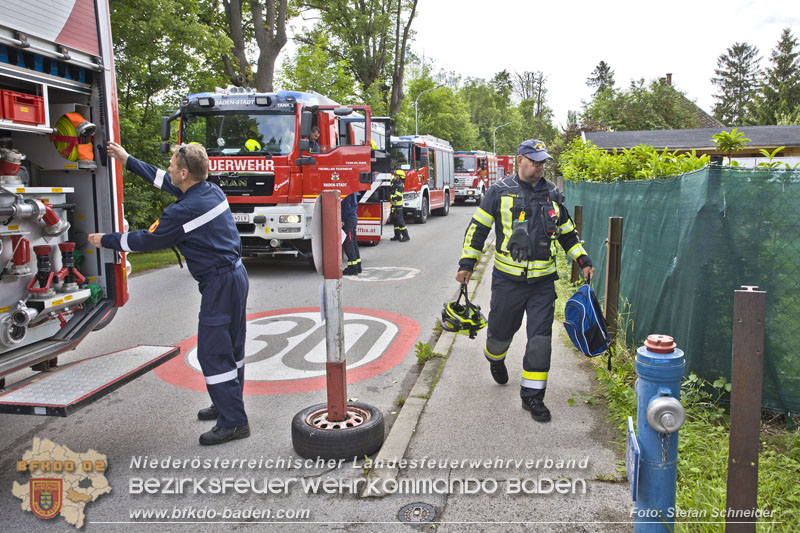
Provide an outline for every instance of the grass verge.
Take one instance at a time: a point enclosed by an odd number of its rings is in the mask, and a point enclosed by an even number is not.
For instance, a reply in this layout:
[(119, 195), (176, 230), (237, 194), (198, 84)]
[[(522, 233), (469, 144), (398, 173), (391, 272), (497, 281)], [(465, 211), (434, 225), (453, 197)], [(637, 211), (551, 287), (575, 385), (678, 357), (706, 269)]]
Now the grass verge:
[(160, 250), (149, 252), (137, 252), (133, 253), (129, 252), (126, 257), (132, 266), (131, 275), (133, 275), (150, 270), (172, 265), (177, 263), (177, 259), (174, 251), (170, 249), (165, 250)]
[[(711, 522), (725, 521), (719, 514), (725, 510), (730, 419), (729, 407), (725, 402), (730, 386), (723, 377), (709, 383), (692, 372), (682, 383), (681, 399), (686, 409), (687, 419), (679, 434), (679, 443), (676, 506), (685, 512), (697, 513), (704, 518), (685, 518), (683, 522), (676, 522), (676, 532), (717, 532), (725, 529), (723, 524), (688, 523), (693, 520)], [(800, 492), (796, 489), (800, 467), (800, 431), (796, 420), (787, 415), (770, 416), (765, 414), (762, 418), (758, 471), (758, 510), (771, 512), (771, 518), (758, 519), (757, 532), (795, 532), (800, 521)], [(617, 340), (611, 372), (607, 371), (605, 355), (592, 359), (600, 386), (599, 394), (608, 406), (609, 420), (620, 430), (617, 444), (621, 456), (625, 447), (625, 431), (628, 416), (636, 417), (637, 399), (633, 388), (636, 379), (635, 366), (635, 348), (629, 347), (623, 334)], [(559, 298), (556, 305), (556, 317), (563, 322), (564, 302), (577, 288), (568, 282), (569, 271), (565, 256), (559, 253), (558, 267), (560, 279), (556, 284)], [(620, 313), (620, 332), (633, 331), (632, 313)], [(620, 460), (620, 472), (624, 475), (624, 461)], [(583, 357), (576, 351), (576, 357)]]

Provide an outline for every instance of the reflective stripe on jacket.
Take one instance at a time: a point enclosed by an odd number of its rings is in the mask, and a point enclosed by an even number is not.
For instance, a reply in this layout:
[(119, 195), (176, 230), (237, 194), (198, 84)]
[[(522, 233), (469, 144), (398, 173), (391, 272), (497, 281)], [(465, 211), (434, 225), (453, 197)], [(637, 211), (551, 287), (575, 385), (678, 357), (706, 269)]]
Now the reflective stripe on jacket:
[[(473, 270), (476, 262), (481, 256), (485, 241), (494, 224), (496, 235), (494, 270), (510, 277), (533, 282), (553, 277), (557, 279), (555, 258), (556, 250), (555, 241), (559, 242), (573, 261), (581, 258), (582, 266), (592, 265), (588, 255), (578, 238), (574, 225), (563, 202), (561, 194), (552, 182), (537, 183), (537, 188), (520, 180), (516, 174), (492, 185), (474, 214), (465, 233), (461, 258), (459, 262), (459, 270)], [(513, 230), (523, 223), (528, 230), (533, 257), (525, 261), (515, 261), (509, 253), (508, 243)]]

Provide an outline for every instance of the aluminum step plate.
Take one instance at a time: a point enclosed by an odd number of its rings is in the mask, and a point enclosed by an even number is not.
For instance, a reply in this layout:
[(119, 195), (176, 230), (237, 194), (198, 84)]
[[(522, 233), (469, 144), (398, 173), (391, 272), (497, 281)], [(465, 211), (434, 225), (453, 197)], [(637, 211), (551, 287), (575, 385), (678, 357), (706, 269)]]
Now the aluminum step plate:
[(51, 372), (41, 373), (19, 384), (15, 384), (11, 390), (0, 395), (0, 413), (54, 416), (66, 416), (93, 402), (178, 355), (180, 351), (179, 347), (165, 346), (142, 345), (78, 361)]

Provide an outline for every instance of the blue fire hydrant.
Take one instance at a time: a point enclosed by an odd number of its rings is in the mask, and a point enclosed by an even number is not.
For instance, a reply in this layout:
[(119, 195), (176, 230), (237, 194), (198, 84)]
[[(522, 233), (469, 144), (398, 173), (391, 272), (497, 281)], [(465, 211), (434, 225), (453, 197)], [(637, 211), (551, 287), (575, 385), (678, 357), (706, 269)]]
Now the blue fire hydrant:
[(680, 383), (686, 365), (683, 351), (677, 348), (672, 337), (665, 335), (649, 335), (644, 345), (637, 350), (635, 366), (638, 377), (635, 388), (638, 399), (636, 437), (641, 453), (638, 470), (638, 487), (634, 510), (634, 533), (674, 531), (678, 444), (678, 431), (685, 421), (686, 415), (680, 400)]

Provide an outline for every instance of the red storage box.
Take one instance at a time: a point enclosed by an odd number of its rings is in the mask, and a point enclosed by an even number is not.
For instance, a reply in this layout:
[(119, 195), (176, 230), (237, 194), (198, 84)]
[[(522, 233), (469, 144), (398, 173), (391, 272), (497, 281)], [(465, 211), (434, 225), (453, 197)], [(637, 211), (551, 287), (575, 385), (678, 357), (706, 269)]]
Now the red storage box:
[(45, 120), (44, 99), (40, 96), (25, 94), (7, 90), (2, 90), (0, 93), (0, 99), (2, 99), (2, 108), (3, 118), (11, 120), (15, 122), (27, 124), (44, 124)]

